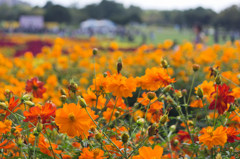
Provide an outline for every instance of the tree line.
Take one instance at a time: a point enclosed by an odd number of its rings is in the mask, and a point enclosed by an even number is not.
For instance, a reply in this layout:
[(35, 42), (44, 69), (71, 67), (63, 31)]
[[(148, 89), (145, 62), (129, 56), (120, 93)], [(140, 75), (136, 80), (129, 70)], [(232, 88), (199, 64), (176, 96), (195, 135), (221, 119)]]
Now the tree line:
[(49, 1), (42, 7), (37, 6), (33, 7), (29, 5), (16, 5), (11, 7), (4, 5), (0, 5), (0, 20), (18, 20), (21, 15), (40, 15), (44, 16), (45, 21), (57, 22), (61, 23), (65, 23), (73, 25), (77, 25), (81, 22), (85, 20), (90, 18), (101, 19), (109, 19), (118, 24), (123, 25), (133, 22), (156, 25), (168, 26), (177, 25), (181, 27), (192, 27), (194, 24), (199, 23), (206, 26), (210, 26), (221, 27), (232, 30), (240, 28), (240, 7), (236, 5), (230, 6), (218, 13), (210, 9), (199, 7), (193, 9), (181, 10), (144, 10), (139, 7), (135, 6), (124, 7), (124, 5), (120, 3), (113, 1), (107, 0), (103, 0), (97, 4), (91, 4), (86, 6), (82, 8), (79, 8), (74, 5), (67, 7), (55, 4)]

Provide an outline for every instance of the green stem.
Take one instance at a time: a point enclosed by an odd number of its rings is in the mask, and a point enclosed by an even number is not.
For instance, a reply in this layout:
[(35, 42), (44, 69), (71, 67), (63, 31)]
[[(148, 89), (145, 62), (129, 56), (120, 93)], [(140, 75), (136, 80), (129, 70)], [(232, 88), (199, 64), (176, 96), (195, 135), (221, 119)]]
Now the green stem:
[(44, 126), (48, 140), (50, 145), (51, 149), (54, 159), (56, 159), (55, 154), (53, 150), (53, 148), (51, 142), (50, 137), (45, 126)]
[(214, 120), (213, 125), (215, 130), (216, 118), (215, 116), (216, 112), (216, 108), (218, 97), (218, 88), (217, 86), (216, 92), (216, 96), (214, 110)]
[(187, 103), (188, 105), (190, 100), (190, 99), (192, 91), (193, 85), (194, 85), (195, 77), (196, 76), (195, 72), (194, 72), (191, 86), (188, 98)]
[[(117, 148), (117, 149), (121, 154), (123, 157), (124, 155), (115, 143), (103, 132), (102, 132), (105, 137), (106, 137), (108, 141), (112, 143), (115, 148)], [(85, 109), (88, 115), (96, 126), (99, 131), (102, 130), (100, 128), (90, 114), (86, 108)]]
[(116, 100), (113, 110), (110, 117), (109, 124), (111, 123), (112, 118), (114, 111), (115, 110), (118, 99), (118, 98), (117, 96)]
[(146, 122), (146, 119), (147, 115), (151, 102), (150, 100), (148, 106), (147, 104), (147, 109), (145, 114), (145, 118), (144, 118)]
[(149, 136), (145, 137), (143, 141), (132, 151), (128, 157), (129, 158), (130, 158), (132, 154), (142, 146), (148, 138), (148, 137)]
[(167, 136), (167, 140), (170, 152), (171, 158), (172, 159), (173, 159), (172, 152), (171, 144), (170, 139), (170, 135), (171, 137), (172, 132), (169, 132), (168, 134), (166, 127), (167, 126), (163, 126), (164, 132), (165, 132)]
[(126, 158), (127, 156), (127, 143), (125, 143), (124, 146), (124, 151)]
[(37, 139), (38, 141), (38, 137), (36, 135), (34, 143), (34, 151), (33, 158), (36, 158), (35, 154)]
[(6, 110), (9, 111), (16, 119), (19, 125), (21, 125), (21, 124), (18, 118), (15, 114), (16, 113), (14, 113), (8, 109)]

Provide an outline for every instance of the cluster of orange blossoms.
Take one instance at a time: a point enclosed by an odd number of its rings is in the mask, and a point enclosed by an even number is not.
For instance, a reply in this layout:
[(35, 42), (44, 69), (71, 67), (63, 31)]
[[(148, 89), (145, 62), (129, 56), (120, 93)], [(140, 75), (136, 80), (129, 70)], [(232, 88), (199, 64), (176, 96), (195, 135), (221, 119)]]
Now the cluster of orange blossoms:
[[(167, 41), (155, 48), (151, 45), (144, 45), (136, 49), (135, 54), (122, 53), (117, 43), (110, 44), (112, 51), (107, 58), (105, 54), (100, 52), (91, 49), (98, 43), (93, 39), (80, 45), (74, 40), (57, 38), (52, 48), (46, 47), (35, 58), (31, 53), (27, 53), (22, 57), (6, 57), (0, 54), (0, 95), (0, 134), (2, 139), (0, 143), (0, 158), (60, 158), (65, 159), (69, 158), (90, 159), (119, 158), (128, 159), (209, 158), (239, 158), (240, 150), (240, 110), (239, 105), (240, 93), (239, 80), (240, 66), (237, 58), (240, 54), (240, 42), (238, 41), (234, 44), (216, 45), (205, 47), (201, 45), (194, 46), (188, 42), (173, 49), (171, 41)], [(228, 63), (232, 64), (231, 68), (232, 72), (228, 71)], [(122, 60), (117, 60), (118, 56), (127, 57)], [(66, 50), (70, 54), (63, 54)]]

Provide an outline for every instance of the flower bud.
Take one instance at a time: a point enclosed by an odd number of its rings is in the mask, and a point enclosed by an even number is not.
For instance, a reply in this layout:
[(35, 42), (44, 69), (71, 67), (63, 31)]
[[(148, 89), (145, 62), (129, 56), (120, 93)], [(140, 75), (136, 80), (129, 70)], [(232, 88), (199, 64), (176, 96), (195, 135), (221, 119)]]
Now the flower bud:
[(221, 83), (221, 77), (220, 76), (216, 76), (215, 81), (217, 85), (220, 85)]
[(77, 91), (77, 87), (78, 87), (77, 83), (76, 83), (72, 80), (71, 79), (69, 86), (68, 84), (68, 89), (74, 93), (78, 92)]
[(179, 140), (175, 139), (173, 142), (173, 145), (176, 146), (179, 144)]
[(145, 119), (143, 118), (139, 118), (136, 122), (138, 126), (142, 126), (145, 122)]
[(233, 153), (234, 152), (234, 148), (232, 147), (230, 147), (229, 150), (230, 153)]
[(201, 98), (203, 98), (203, 92), (202, 88), (198, 87), (197, 91), (197, 95)]
[(8, 99), (9, 99), (13, 96), (13, 92), (7, 89), (6, 89), (4, 93), (5, 97)]
[(178, 105), (176, 108), (178, 112), (181, 111), (181, 106)]
[(200, 69), (200, 65), (196, 64), (192, 64), (194, 65), (192, 67), (194, 72), (196, 72)]
[(182, 90), (182, 95), (185, 96), (187, 95), (187, 90), (185, 89)]
[(167, 93), (171, 90), (172, 86), (170, 85), (166, 86), (163, 90), (163, 93)]
[(105, 77), (107, 77), (108, 73), (107, 75), (107, 72), (104, 72), (103, 75)]
[(28, 94), (24, 94), (21, 99), (23, 102), (26, 101), (31, 101), (32, 99), (32, 95)]
[(123, 133), (121, 137), (122, 141), (124, 144), (128, 142), (129, 136), (127, 133)]
[(155, 98), (156, 96), (157, 95), (153, 92), (148, 92), (147, 95), (148, 99), (151, 100)]
[(80, 96), (78, 96), (78, 101), (80, 105), (82, 108), (86, 108), (87, 107), (87, 103), (86, 105), (85, 99)]
[(168, 62), (166, 60), (162, 59), (161, 58), (161, 63), (162, 67), (166, 69), (167, 67), (168, 69)]
[(162, 101), (165, 97), (165, 95), (159, 95), (158, 100), (158, 101)]
[(38, 122), (36, 127), (38, 132), (41, 132), (43, 127), (43, 124)]
[(67, 95), (66, 91), (62, 88), (60, 90), (61, 95)]
[(168, 120), (168, 116), (169, 115), (165, 114), (160, 118), (160, 124), (164, 125)]
[(177, 120), (181, 120), (181, 116), (177, 116)]
[(173, 132), (176, 130), (176, 127), (177, 126), (173, 125), (170, 127), (170, 131)]
[(115, 117), (118, 118), (120, 114), (120, 112), (118, 111), (115, 112)]
[(63, 103), (65, 103), (67, 99), (66, 95), (62, 95), (61, 94), (60, 99)]
[(155, 123), (151, 125), (148, 129), (148, 135), (149, 137), (157, 134), (158, 130), (157, 129), (157, 124)]
[(37, 128), (34, 128), (33, 130), (33, 134), (34, 136), (38, 136), (39, 135), (39, 131), (38, 133)]
[(20, 137), (19, 136), (16, 140), (16, 142), (19, 148), (20, 147), (23, 145), (24, 140)]
[(4, 102), (0, 102), (0, 109), (7, 110), (8, 109), (8, 105)]
[(216, 159), (222, 159), (222, 157), (220, 153), (219, 153), (216, 155)]
[(184, 107), (188, 107), (188, 104), (183, 104)]
[(175, 101), (173, 100), (171, 96), (167, 96), (167, 98), (166, 99), (168, 103), (174, 106), (176, 106), (177, 105)]
[(95, 136), (95, 138), (99, 143), (102, 139), (102, 134), (101, 133), (97, 133)]
[(138, 103), (134, 103), (133, 107), (136, 108), (141, 104)]
[(94, 57), (96, 54), (97, 56), (98, 50), (97, 48), (94, 48), (92, 54), (93, 52)]
[(121, 72), (122, 68), (122, 59), (120, 57), (118, 60), (117, 66), (117, 70), (118, 74)]
[(178, 90), (175, 90), (174, 95), (174, 96), (178, 98), (182, 98), (182, 92)]
[(35, 104), (33, 102), (29, 101), (26, 101), (23, 103), (30, 107), (33, 107)]
[(194, 122), (191, 120), (189, 120), (188, 123), (189, 126), (194, 126)]

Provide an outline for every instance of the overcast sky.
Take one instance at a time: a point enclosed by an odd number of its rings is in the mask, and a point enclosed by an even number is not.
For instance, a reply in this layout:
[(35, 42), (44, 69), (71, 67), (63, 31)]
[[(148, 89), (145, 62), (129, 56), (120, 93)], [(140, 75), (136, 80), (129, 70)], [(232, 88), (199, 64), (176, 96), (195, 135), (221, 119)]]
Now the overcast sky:
[[(116, 0), (114, 1), (122, 3), (126, 6), (128, 6), (132, 4), (135, 5), (139, 6), (144, 9), (157, 9), (162, 10), (179, 9), (183, 9), (194, 8), (200, 6), (207, 8), (210, 8), (218, 12), (227, 7), (231, 5), (236, 4), (240, 5), (240, 0)], [(102, 0), (52, 0), (53, 3), (61, 4), (62, 5), (69, 6), (74, 3), (78, 5), (78, 7), (83, 7), (88, 4), (101, 2), (100, 1)], [(49, 0), (33, 0), (35, 1), (29, 0), (23, 0), (33, 5), (38, 5), (42, 6)]]

